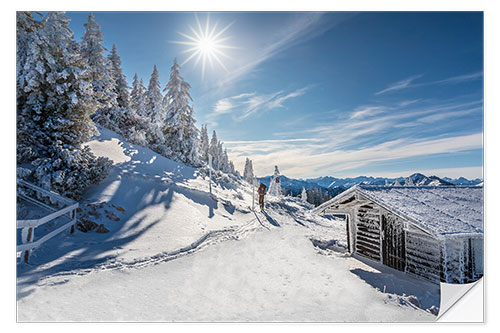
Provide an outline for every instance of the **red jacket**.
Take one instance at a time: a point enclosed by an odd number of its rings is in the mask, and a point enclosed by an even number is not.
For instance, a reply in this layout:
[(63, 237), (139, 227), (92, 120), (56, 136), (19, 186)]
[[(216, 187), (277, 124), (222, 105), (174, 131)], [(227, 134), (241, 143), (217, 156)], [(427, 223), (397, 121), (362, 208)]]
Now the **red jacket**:
[(264, 184), (261, 184), (258, 189), (258, 193), (260, 196), (264, 196), (266, 193), (267, 192), (266, 187)]

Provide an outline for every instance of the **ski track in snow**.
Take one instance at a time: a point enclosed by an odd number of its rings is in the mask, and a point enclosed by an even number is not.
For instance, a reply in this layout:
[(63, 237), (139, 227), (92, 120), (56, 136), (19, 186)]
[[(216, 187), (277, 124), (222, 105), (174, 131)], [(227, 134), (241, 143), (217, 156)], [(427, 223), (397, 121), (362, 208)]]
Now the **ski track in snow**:
[(38, 283), (39, 286), (48, 285), (55, 285), (73, 275), (80, 276), (92, 273), (96, 271), (113, 270), (123, 270), (138, 269), (180, 258), (180, 257), (193, 254), (201, 250), (207, 246), (230, 240), (239, 240), (244, 238), (250, 233), (254, 232), (260, 226), (256, 226), (255, 219), (240, 227), (223, 230), (210, 231), (199, 239), (191, 244), (180, 249), (169, 252), (163, 252), (147, 258), (143, 258), (131, 261), (111, 260), (103, 264), (100, 264), (93, 268), (83, 269), (77, 269), (54, 274), (40, 279)]
[[(250, 207), (252, 187), (245, 183), (232, 183), (221, 178), (209, 194), (206, 179), (194, 170), (158, 156), (147, 149), (131, 145), (110, 131), (102, 130), (101, 137), (91, 144), (97, 155), (113, 157), (115, 165), (107, 180), (88, 192), (86, 204), (101, 203), (102, 207), (88, 217), (108, 226), (111, 233), (100, 235), (94, 232), (59, 235), (44, 247), (34, 251), (34, 264), (18, 265), (18, 321), (115, 321), (433, 321), (434, 316), (408, 302), (407, 295), (416, 294), (425, 308), (434, 305), (439, 306), (439, 298), (434, 287), (411, 278), (372, 267), (346, 253), (345, 225), (342, 220), (310, 214), (311, 206), (295, 198), (266, 196), (266, 209), (261, 213), (257, 205), (254, 213)], [(119, 221), (109, 221), (104, 218), (113, 209)], [(118, 214), (118, 207), (125, 207), (124, 212)]]

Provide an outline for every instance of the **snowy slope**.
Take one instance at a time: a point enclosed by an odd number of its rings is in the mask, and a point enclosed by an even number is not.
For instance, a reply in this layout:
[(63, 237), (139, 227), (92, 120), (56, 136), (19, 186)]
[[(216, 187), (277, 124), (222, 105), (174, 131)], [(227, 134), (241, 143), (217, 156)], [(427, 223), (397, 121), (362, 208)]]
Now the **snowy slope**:
[[(345, 223), (335, 218), (321, 217), (310, 212), (312, 206), (293, 198), (267, 199), (265, 213), (251, 211), (251, 186), (233, 178), (221, 175), (209, 194), (207, 178), (196, 170), (162, 157), (145, 148), (129, 144), (113, 132), (101, 130), (101, 135), (89, 143), (95, 154), (113, 159), (114, 165), (111, 173), (103, 183), (90, 189), (85, 196), (80, 217), (103, 225), (111, 231), (100, 235), (93, 230), (86, 233), (78, 231), (72, 235), (64, 233), (54, 238), (32, 253), (29, 264), (18, 264), (18, 320), (25, 321), (75, 320), (80, 321), (142, 321), (146, 320), (179, 321), (406, 321), (434, 320), (434, 316), (424, 309), (439, 305), (439, 293), (435, 286), (379, 268), (368, 266), (361, 261), (346, 254)], [(421, 308), (414, 305), (409, 295), (415, 295), (421, 301)]]

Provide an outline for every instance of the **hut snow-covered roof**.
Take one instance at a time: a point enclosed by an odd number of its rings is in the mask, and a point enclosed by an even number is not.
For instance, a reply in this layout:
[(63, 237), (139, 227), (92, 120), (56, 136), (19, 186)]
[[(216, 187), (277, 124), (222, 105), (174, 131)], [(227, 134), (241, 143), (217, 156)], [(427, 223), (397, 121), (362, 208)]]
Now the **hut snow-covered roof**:
[(387, 186), (357, 185), (315, 208), (314, 212), (319, 212), (333, 205), (341, 202), (356, 192), (377, 204), (400, 215), (405, 216), (411, 221), (431, 231), (438, 237), (447, 238), (466, 236), (483, 236), (483, 188), (478, 186)]

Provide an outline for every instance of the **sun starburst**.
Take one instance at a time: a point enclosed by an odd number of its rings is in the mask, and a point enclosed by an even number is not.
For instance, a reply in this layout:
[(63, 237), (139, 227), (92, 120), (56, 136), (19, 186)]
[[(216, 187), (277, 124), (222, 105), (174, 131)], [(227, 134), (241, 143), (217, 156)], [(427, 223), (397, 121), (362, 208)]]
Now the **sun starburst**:
[(187, 40), (181, 41), (174, 41), (173, 43), (185, 45), (189, 47), (182, 53), (189, 53), (188, 57), (181, 63), (181, 66), (193, 60), (196, 67), (201, 61), (202, 71), (202, 80), (204, 77), (206, 69), (208, 63), (213, 70), (215, 61), (225, 70), (228, 71), (224, 63), (224, 59), (230, 59), (230, 57), (222, 50), (236, 48), (233, 46), (228, 45), (224, 43), (231, 37), (223, 35), (234, 22), (227, 25), (221, 29), (217, 31), (218, 21), (211, 27), (209, 16), (207, 16), (204, 28), (196, 15), (196, 29), (189, 25), (192, 35), (180, 32), (177, 33)]

